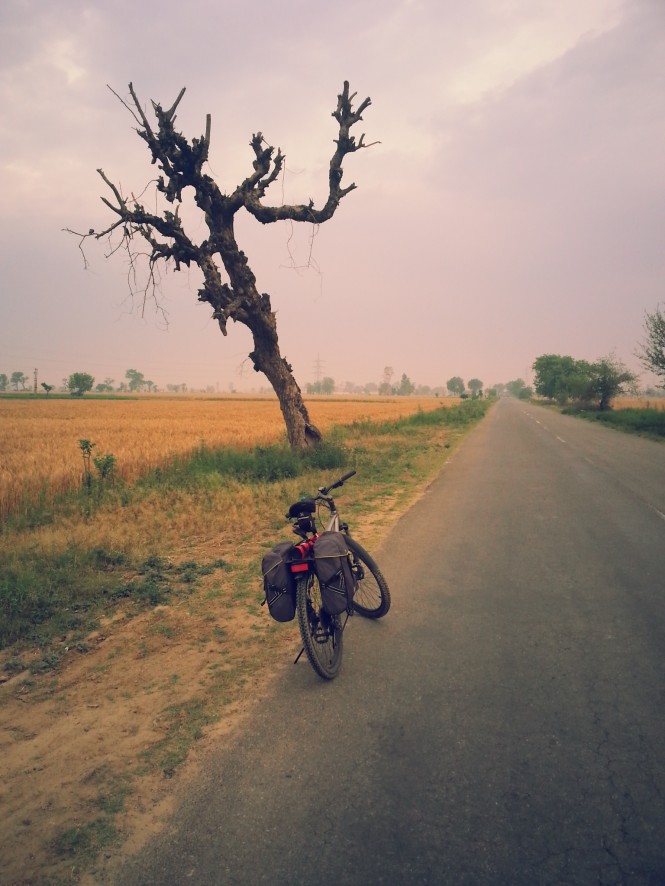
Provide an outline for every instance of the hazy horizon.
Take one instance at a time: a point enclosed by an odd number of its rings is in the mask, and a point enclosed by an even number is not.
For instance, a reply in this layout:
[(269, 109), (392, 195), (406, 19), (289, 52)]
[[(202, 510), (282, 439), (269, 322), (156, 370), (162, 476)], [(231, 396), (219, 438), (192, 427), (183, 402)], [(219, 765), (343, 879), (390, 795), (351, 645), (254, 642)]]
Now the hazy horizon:
[[(100, 230), (111, 222), (98, 167), (126, 192), (140, 192), (154, 174), (146, 147), (133, 130), (134, 121), (108, 87), (124, 98), (131, 80), (142, 102), (170, 105), (184, 85), (188, 89), (178, 109), (177, 126), (189, 139), (204, 132), (206, 112), (213, 116), (209, 172), (228, 193), (251, 171), (250, 137), (259, 130), (286, 155), (286, 174), (269, 189), (266, 203), (322, 201), (336, 130), (331, 114), (345, 78), (359, 99), (373, 99), (357, 129), (379, 144), (346, 158), (344, 182), (358, 184), (325, 225), (261, 225), (248, 217), (237, 219), (237, 239), (277, 315), (281, 349), (303, 389), (318, 377), (331, 376), (338, 384), (380, 382), (386, 365), (420, 385), (443, 386), (450, 376), (479, 377), (486, 386), (520, 377), (530, 381), (532, 360), (547, 352), (594, 360), (612, 352), (651, 385), (634, 353), (643, 334), (644, 314), (664, 302), (665, 258), (665, 4), (657, 0), (515, 0), (509, 4), (423, 0), (363, 0), (320, 6), (301, 0), (173, 3), (95, 5), (77, 0), (7, 0), (0, 10), (0, 179), (3, 195), (0, 318), (0, 372), (20, 371), (56, 386), (75, 370), (120, 383), (131, 367), (162, 388), (170, 384), (244, 392), (269, 386), (246, 359), (252, 345), (246, 328), (231, 324), (226, 339), (197, 297), (197, 272), (166, 273), (161, 282), (160, 301), (168, 316), (168, 329), (159, 313), (128, 304), (127, 268), (123, 256), (89, 242), (87, 271), (76, 239), (62, 229)], [(202, 221), (192, 230), (205, 237)]]

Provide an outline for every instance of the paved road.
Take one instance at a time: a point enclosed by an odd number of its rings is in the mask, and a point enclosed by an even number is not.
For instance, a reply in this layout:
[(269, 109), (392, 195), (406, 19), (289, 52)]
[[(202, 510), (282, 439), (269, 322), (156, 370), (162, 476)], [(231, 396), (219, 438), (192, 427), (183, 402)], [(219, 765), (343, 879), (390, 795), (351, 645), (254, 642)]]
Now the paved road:
[(260, 708), (239, 744), (212, 758), (203, 783), (181, 804), (174, 828), (123, 869), (122, 884), (474, 884), (664, 884), (665, 872), (665, 447), (515, 401), (501, 401), (458, 451), (418, 505), (407, 514), (378, 555), (395, 598), (389, 617), (375, 624), (355, 618), (348, 627), (343, 672), (330, 685), (317, 680), (306, 662), (287, 667), (273, 697)]

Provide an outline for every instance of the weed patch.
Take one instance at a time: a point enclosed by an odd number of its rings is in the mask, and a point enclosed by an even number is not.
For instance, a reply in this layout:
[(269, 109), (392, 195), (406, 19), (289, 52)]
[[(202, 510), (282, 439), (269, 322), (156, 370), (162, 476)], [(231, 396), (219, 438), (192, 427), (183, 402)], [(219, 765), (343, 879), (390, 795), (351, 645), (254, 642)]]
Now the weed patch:
[[(29, 549), (0, 558), (0, 649), (19, 642), (40, 646), (48, 645), (55, 637), (66, 637), (68, 648), (72, 640), (79, 652), (87, 652), (80, 638), (72, 637), (72, 633), (86, 633), (94, 628), (101, 613), (121, 600), (130, 601), (139, 607), (154, 606), (165, 602), (175, 593), (191, 593), (201, 578), (224, 566), (222, 559), (203, 564), (191, 561), (175, 565), (155, 554), (135, 566), (127, 554), (95, 547), (88, 550), (70, 544), (64, 551), (45, 553)], [(36, 673), (54, 669), (62, 652), (53, 651), (31, 664), (31, 672)]]
[(204, 727), (217, 719), (217, 715), (212, 713), (201, 699), (194, 699), (167, 707), (163, 713), (165, 737), (144, 752), (141, 756), (147, 770), (161, 769), (164, 775), (169, 778), (173, 775), (175, 770), (185, 759), (192, 743), (202, 737)]
[(227, 448), (214, 448), (202, 443), (191, 455), (179, 457), (169, 466), (159, 468), (148, 475), (143, 484), (149, 487), (174, 485), (180, 488), (190, 488), (208, 484), (212, 478), (216, 486), (227, 476), (243, 483), (273, 482), (298, 476), (309, 470), (316, 469), (325, 470), (343, 466), (348, 461), (348, 452), (337, 442), (328, 442), (317, 448), (303, 452), (295, 452), (285, 445), (258, 446), (251, 450)]
[(83, 825), (67, 829), (57, 836), (54, 842), (54, 849), (57, 855), (70, 857), (74, 857), (82, 854), (94, 857), (100, 850), (116, 841), (118, 835), (116, 829), (107, 817), (102, 817)]
[(628, 408), (624, 409), (600, 411), (567, 409), (562, 412), (611, 426), (619, 430), (660, 439), (665, 438), (665, 411), (648, 408)]

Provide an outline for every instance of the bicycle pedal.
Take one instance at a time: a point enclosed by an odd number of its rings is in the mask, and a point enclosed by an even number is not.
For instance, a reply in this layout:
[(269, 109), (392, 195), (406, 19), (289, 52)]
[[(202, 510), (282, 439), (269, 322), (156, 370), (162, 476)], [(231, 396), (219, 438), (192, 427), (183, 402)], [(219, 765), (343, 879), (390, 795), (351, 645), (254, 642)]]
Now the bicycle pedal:
[(326, 629), (322, 627), (318, 627), (312, 634), (314, 641), (320, 644), (323, 644), (328, 642), (330, 636), (330, 632)]

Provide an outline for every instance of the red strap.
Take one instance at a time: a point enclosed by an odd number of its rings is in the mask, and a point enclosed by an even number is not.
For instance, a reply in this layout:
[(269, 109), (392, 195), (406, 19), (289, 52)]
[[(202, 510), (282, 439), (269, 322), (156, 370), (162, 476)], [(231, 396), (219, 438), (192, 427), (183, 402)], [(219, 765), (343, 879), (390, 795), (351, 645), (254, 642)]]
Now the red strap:
[(291, 563), (290, 568), (293, 573), (298, 572), (304, 572), (309, 570), (309, 563)]

